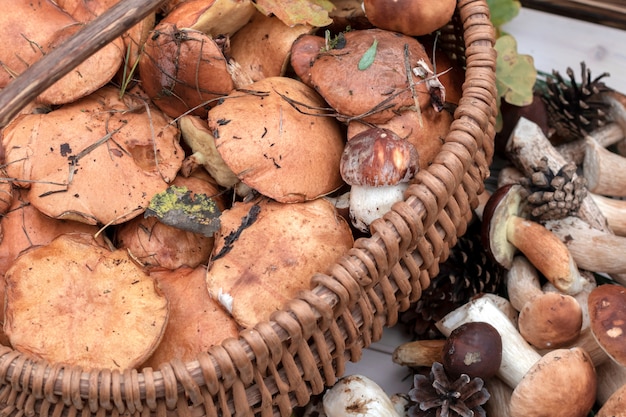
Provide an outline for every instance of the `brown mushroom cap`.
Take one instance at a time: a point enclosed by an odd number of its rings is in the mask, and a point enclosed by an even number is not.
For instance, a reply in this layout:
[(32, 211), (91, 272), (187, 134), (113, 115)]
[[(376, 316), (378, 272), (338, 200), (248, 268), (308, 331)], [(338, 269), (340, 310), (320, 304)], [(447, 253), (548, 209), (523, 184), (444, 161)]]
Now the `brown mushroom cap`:
[[(6, 86), (9, 82), (48, 52), (53, 49), (82, 28), (83, 24), (72, 17), (51, 0), (43, 0), (36, 2), (11, 2), (11, 10), (0, 14), (0, 34), (3, 40), (0, 50), (0, 59), (3, 69), (0, 73), (0, 88)], [(57, 105), (72, 102), (91, 93), (108, 83), (116, 73), (123, 61), (124, 49), (122, 40), (118, 38), (104, 47), (67, 74), (41, 94), (37, 99), (40, 103)]]
[(622, 387), (613, 392), (611, 395), (594, 416), (598, 417), (626, 417), (626, 383)]
[(168, 303), (150, 277), (134, 263), (125, 250), (110, 251), (94, 242), (90, 235), (61, 235), (49, 244), (32, 250), (19, 257), (5, 275), (6, 282), (5, 331), (12, 345), (16, 350), (50, 362), (80, 366), (84, 369), (101, 368), (125, 370), (138, 366), (154, 351), (162, 336), (168, 317)]
[[(4, 236), (0, 241), (0, 276), (4, 275), (11, 265), (19, 255), (34, 247), (46, 245), (60, 235), (68, 233), (82, 233), (94, 235), (98, 232), (98, 227), (74, 221), (54, 219), (41, 213), (28, 201), (27, 190), (15, 189), (15, 197), (8, 213), (2, 217), (1, 225)], [(98, 242), (104, 242), (102, 238), (98, 238)]]
[[(297, 80), (285, 77), (268, 77), (250, 85), (243, 91), (234, 91), (219, 104), (209, 111), (208, 126), (215, 139), (216, 148), (224, 161), (243, 183), (264, 195), (281, 202), (299, 202), (316, 198), (336, 190), (343, 184), (339, 171), (339, 167), (344, 141), (339, 124), (334, 118), (321, 117), (316, 109), (324, 106), (324, 102), (314, 90)], [(299, 103), (298, 108), (309, 114), (300, 113), (288, 100)]]
[[(433, 107), (428, 107), (421, 112), (421, 115), (414, 111), (404, 111), (394, 116), (388, 121), (384, 123), (376, 124), (377, 127), (390, 130), (414, 145), (419, 157), (419, 167), (423, 168), (428, 167), (439, 152), (442, 146), (446, 136), (449, 131), (452, 120), (451, 114), (446, 111), (437, 112)], [(361, 131), (368, 129), (368, 125), (356, 121), (348, 123), (347, 137), (349, 141)], [(420, 117), (423, 124), (420, 128)]]
[(79, 101), (64, 106), (47, 114), (22, 115), (5, 128), (3, 141), (6, 151), (7, 172), (11, 177), (30, 182), (29, 201), (43, 213), (54, 218), (70, 219), (92, 224), (116, 224), (134, 217), (145, 209), (153, 195), (166, 189), (181, 166), (184, 154), (178, 142), (180, 133), (158, 109), (152, 108), (148, 114), (145, 100), (129, 94), (120, 99), (118, 90), (112, 87), (105, 87)]
[(208, 351), (211, 346), (218, 344), (227, 338), (238, 336), (239, 327), (231, 316), (213, 299), (208, 294), (205, 280), (206, 272), (206, 267), (200, 266), (196, 268), (183, 267), (172, 271), (163, 270), (151, 272), (150, 276), (155, 280), (169, 302), (169, 319), (161, 341), (152, 355), (141, 367), (149, 366), (156, 370), (160, 364), (176, 359), (186, 362), (194, 360), (199, 353)]
[(186, 0), (178, 5), (167, 13), (162, 22), (175, 24), (179, 28), (184, 28), (196, 30), (205, 34), (210, 37), (214, 38), (221, 35), (226, 36), (231, 36), (247, 23), (257, 11), (254, 3), (250, 0)]
[(442, 362), (447, 373), (453, 378), (457, 378), (462, 374), (466, 374), (473, 378), (478, 377), (485, 380), (494, 376), (500, 368), (502, 357), (502, 342), (500, 334), (493, 326), (485, 322), (469, 322), (463, 324), (452, 331), (444, 343)]
[(400, 32), (412, 36), (422, 36), (433, 32), (442, 27), (451, 20), (457, 4), (455, 0), (396, 0), (392, 1), (384, 0), (364, 0), (364, 10), (369, 21), (377, 27), (385, 29)]
[(151, 37), (146, 41), (144, 51), (139, 60), (138, 67), (143, 88), (156, 105), (169, 116), (176, 117), (193, 109), (192, 113), (205, 118), (207, 109), (214, 104), (213, 100), (227, 94), (235, 87), (228, 68), (227, 61), (222, 51), (213, 38), (199, 31), (187, 28), (178, 28), (175, 23), (160, 22), (155, 28)]
[(266, 199), (244, 203), (238, 203), (221, 214), (221, 229), (215, 243), (214, 251), (207, 275), (207, 286), (212, 297), (216, 299), (232, 298), (232, 315), (241, 326), (250, 327), (261, 321), (269, 319), (272, 312), (281, 308), (300, 291), (310, 289), (313, 273), (323, 272), (353, 246), (353, 235), (346, 221), (338, 215), (333, 205), (324, 198), (301, 203), (285, 204)]
[(588, 305), (591, 331), (594, 337), (603, 350), (615, 361), (623, 366), (626, 366), (626, 288), (620, 285), (614, 284), (606, 284), (598, 286), (591, 291), (588, 297)]
[(418, 169), (418, 153), (413, 145), (400, 137), (392, 131), (380, 128), (370, 128), (354, 136), (345, 146), (340, 165), (341, 175), (345, 182), (351, 185), (362, 185), (374, 187), (392, 185), (408, 181), (414, 176)]
[(525, 303), (519, 314), (518, 323), (520, 334), (532, 345), (539, 349), (553, 349), (567, 346), (576, 340), (580, 335), (583, 319), (581, 306), (574, 297), (556, 292), (548, 292), (537, 296)]
[(257, 81), (266, 77), (283, 76), (290, 61), (290, 54), (293, 42), (301, 35), (311, 33), (315, 28), (304, 24), (292, 26), (288, 26), (275, 16), (266, 16), (260, 12), (255, 14), (251, 21), (241, 28), (230, 40), (230, 55), (240, 66), (242, 70), (249, 76), (252, 81)]
[(569, 349), (555, 349), (545, 354), (527, 373), (512, 393), (510, 404), (510, 411), (511, 417), (526, 417), (532, 415), (548, 415), (552, 417), (585, 417), (594, 405), (597, 381), (595, 370), (590, 357), (584, 349), (576, 347)]
[[(339, 114), (346, 117), (358, 116), (371, 123), (382, 123), (392, 118), (396, 112), (415, 105), (417, 99), (420, 109), (428, 107), (431, 101), (429, 91), (424, 81), (413, 73), (409, 75), (415, 84), (416, 97), (414, 98), (409, 87), (408, 76), (405, 69), (405, 59), (414, 67), (418, 61), (422, 60), (432, 69), (430, 60), (421, 43), (414, 38), (392, 32), (376, 29), (350, 31), (344, 34), (345, 45), (319, 53), (310, 70), (310, 83)], [(371, 63), (367, 68), (359, 69), (359, 62), (376, 42), (376, 52)], [(405, 58), (405, 44), (408, 48), (408, 56)]]

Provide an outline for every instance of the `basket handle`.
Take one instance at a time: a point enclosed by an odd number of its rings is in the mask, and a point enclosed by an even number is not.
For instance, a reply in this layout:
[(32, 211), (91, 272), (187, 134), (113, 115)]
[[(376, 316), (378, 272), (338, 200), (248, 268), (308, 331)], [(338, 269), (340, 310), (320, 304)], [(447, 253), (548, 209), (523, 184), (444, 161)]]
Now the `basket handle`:
[(167, 0), (123, 0), (89, 23), (60, 46), (50, 52), (31, 66), (18, 77), (8, 84), (0, 93), (0, 128), (6, 126), (13, 117), (42, 92), (104, 46), (124, 33), (128, 28), (133, 26)]

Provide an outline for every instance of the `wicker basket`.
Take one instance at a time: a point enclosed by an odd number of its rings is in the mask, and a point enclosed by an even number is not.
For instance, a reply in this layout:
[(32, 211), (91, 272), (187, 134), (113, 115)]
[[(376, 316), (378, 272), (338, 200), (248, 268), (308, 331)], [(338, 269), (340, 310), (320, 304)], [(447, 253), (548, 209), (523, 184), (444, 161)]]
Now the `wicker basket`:
[(487, 177), (492, 156), (496, 105), (494, 32), (485, 0), (459, 0), (455, 20), (443, 30), (444, 40), (461, 54), (466, 66), (466, 80), (451, 130), (442, 149), (430, 167), (418, 174), (416, 183), (409, 188), (406, 199), (372, 225), (372, 237), (358, 239), (351, 250), (325, 273), (313, 276), (313, 288), (290, 302), (286, 308), (273, 314), (271, 320), (241, 332), (239, 339), (229, 339), (188, 363), (172, 361), (157, 369), (114, 371), (104, 369), (85, 372), (79, 368), (36, 361), (7, 347), (0, 347), (0, 412), (6, 416), (70, 416), (79, 415), (114, 416), (123, 414), (198, 416), (289, 416), (294, 406), (305, 405), (313, 394), (320, 393), (344, 373), (346, 361), (358, 361), (364, 348), (381, 338), (383, 328), (397, 323), (398, 314), (419, 298), (459, 237), (464, 233)]

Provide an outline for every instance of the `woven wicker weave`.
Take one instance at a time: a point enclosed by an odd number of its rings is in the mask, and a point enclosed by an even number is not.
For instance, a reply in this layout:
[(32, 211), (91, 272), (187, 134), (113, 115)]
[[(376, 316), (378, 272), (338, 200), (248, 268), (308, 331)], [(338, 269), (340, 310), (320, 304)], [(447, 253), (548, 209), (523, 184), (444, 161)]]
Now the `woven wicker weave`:
[(496, 106), (494, 32), (485, 0), (459, 0), (455, 22), (445, 29), (443, 39), (464, 55), (466, 80), (451, 130), (441, 151), (427, 170), (420, 171), (405, 200), (372, 225), (373, 236), (356, 240), (353, 249), (326, 272), (313, 276), (313, 288), (290, 302), (286, 308), (273, 314), (271, 320), (241, 332), (240, 338), (227, 340), (188, 363), (172, 361), (157, 369), (129, 370), (121, 372), (104, 369), (84, 372), (80, 369), (35, 361), (7, 347), (0, 348), (0, 413), (7, 416), (90, 415), (105, 416), (122, 414), (198, 416), (289, 416), (294, 406), (307, 404), (312, 394), (319, 393), (344, 373), (346, 361), (358, 361), (364, 347), (381, 338), (383, 327), (395, 325), (399, 313), (420, 297), (458, 237), (464, 233), (488, 173), (492, 155)]

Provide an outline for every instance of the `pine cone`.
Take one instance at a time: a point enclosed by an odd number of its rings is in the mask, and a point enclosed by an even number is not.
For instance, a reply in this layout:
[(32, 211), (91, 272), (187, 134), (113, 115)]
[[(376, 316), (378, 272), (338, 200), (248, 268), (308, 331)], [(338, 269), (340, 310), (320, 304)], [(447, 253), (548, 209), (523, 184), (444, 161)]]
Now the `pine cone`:
[(576, 214), (583, 200), (587, 194), (586, 182), (584, 177), (575, 175), (577, 168), (575, 164), (571, 162), (563, 166), (558, 172), (554, 173), (548, 168), (546, 160), (542, 159), (530, 178), (523, 178), (520, 182), (528, 194), (527, 200), (529, 213), (532, 219), (543, 220), (557, 219)]
[(612, 90), (600, 80), (610, 74), (604, 73), (592, 80), (590, 71), (582, 61), (581, 66), (581, 84), (577, 83), (572, 69), (568, 67), (566, 73), (570, 80), (565, 80), (558, 71), (554, 70), (551, 75), (546, 76), (546, 87), (542, 94), (542, 98), (546, 104), (550, 126), (554, 129), (554, 134), (561, 141), (566, 142), (574, 140), (606, 124), (608, 111), (608, 107), (602, 99), (601, 94)]
[(434, 339), (443, 337), (434, 324), (434, 323), (453, 310), (469, 301), (472, 297), (480, 293), (500, 293), (503, 280), (503, 270), (487, 254), (480, 242), (480, 222), (476, 221), (469, 226), (465, 234), (459, 238), (457, 244), (452, 248), (448, 259), (440, 265), (440, 273), (432, 279), (429, 287), (425, 289), (413, 308), (404, 313), (402, 317), (403, 322), (409, 324), (416, 337), (422, 339)]

